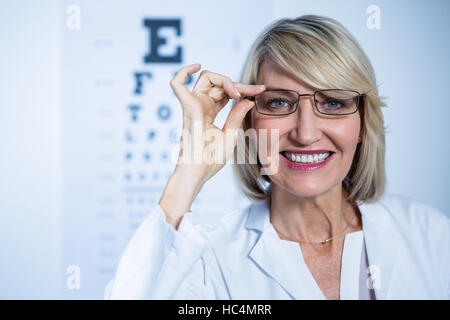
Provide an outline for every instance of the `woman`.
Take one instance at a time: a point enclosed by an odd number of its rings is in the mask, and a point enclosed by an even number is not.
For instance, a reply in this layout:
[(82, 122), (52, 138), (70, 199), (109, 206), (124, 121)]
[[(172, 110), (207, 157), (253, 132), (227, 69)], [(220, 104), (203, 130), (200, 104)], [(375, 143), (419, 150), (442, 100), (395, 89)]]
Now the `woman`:
[[(206, 71), (201, 73), (191, 93), (184, 84), (188, 76), (199, 71), (199, 64), (182, 67), (170, 83), (183, 108), (183, 132), (178, 163), (164, 190), (158, 206), (154, 208), (133, 236), (121, 259), (116, 275), (106, 288), (105, 298), (216, 299), (448, 299), (449, 221), (439, 210), (405, 197), (384, 195), (385, 184), (384, 161), (385, 139), (381, 108), (384, 104), (379, 97), (373, 69), (368, 59), (353, 36), (336, 20), (311, 15), (276, 21), (258, 37), (249, 54), (240, 83), (233, 82), (226, 76)], [(225, 215), (217, 226), (193, 225), (190, 206), (203, 185), (222, 168), (233, 155), (235, 160), (244, 154), (246, 162), (233, 165), (244, 194), (254, 201), (251, 205)], [(230, 112), (222, 130), (213, 125), (214, 118), (230, 99), (239, 100)], [(194, 138), (196, 126), (215, 138), (205, 142)], [(238, 128), (256, 131), (256, 139), (243, 140)], [(200, 162), (186, 161), (200, 154)], [(257, 161), (252, 163), (252, 150), (257, 152)]]

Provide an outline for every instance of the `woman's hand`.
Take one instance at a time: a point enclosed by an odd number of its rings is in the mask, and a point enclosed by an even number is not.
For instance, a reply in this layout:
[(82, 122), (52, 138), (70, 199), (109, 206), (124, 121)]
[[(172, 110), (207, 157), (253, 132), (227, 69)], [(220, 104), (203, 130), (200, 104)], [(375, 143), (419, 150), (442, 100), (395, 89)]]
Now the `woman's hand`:
[(231, 98), (238, 99), (243, 95), (252, 96), (263, 91), (265, 86), (253, 85), (247, 85), (231, 81), (228, 77), (208, 71), (202, 71), (191, 93), (184, 84), (189, 75), (196, 73), (201, 68), (200, 64), (185, 66), (179, 70), (170, 83), (181, 104), (183, 111), (183, 128), (180, 143), (180, 152), (176, 170), (186, 170), (196, 175), (198, 179), (204, 183), (221, 169), (231, 157), (238, 138), (238, 130), (247, 112), (254, 106), (254, 102), (247, 99), (241, 100), (232, 108), (222, 129), (213, 124), (217, 115)]
[[(213, 124), (216, 116), (231, 99), (238, 99), (242, 96), (253, 96), (263, 91), (266, 87), (259, 85), (248, 85), (234, 82), (226, 76), (208, 71), (202, 71), (192, 91), (187, 88), (185, 84), (188, 77), (201, 69), (200, 63), (182, 67), (172, 79), (170, 84), (182, 106), (183, 112), (183, 124), (181, 137), (179, 158), (174, 172), (169, 180), (160, 203), (173, 207), (174, 205), (169, 203), (168, 197), (179, 203), (180, 198), (187, 195), (190, 199), (185, 200), (183, 205), (177, 205), (179, 212), (176, 216), (189, 210), (191, 204), (203, 185), (222, 168), (231, 157), (238, 138), (238, 131), (247, 112), (254, 106), (254, 102), (244, 99), (234, 105), (227, 118), (223, 128), (219, 128)], [(170, 197), (165, 195), (169, 193), (168, 188), (175, 192)], [(174, 207), (172, 212), (177, 211)]]

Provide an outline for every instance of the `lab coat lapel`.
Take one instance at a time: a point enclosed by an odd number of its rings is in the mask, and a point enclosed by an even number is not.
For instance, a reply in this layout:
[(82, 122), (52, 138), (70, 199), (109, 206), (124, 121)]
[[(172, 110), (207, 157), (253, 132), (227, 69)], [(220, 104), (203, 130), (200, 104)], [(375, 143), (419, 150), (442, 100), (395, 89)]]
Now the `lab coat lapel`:
[[(294, 299), (322, 299), (323, 297), (316, 289), (308, 278), (308, 270), (305, 269), (306, 265), (303, 267), (300, 262), (301, 257), (299, 251), (297, 255), (292, 256), (292, 251), (288, 251), (282, 244), (280, 239), (270, 229), (264, 231), (250, 253), (250, 258), (273, 279)], [(296, 250), (301, 251), (299, 245)]]
[(260, 234), (255, 244), (249, 254), (250, 259), (281, 286), (293, 299), (323, 299), (323, 295), (313, 285), (308, 277), (308, 273), (307, 266), (301, 263), (301, 256), (300, 247), (292, 248), (284, 245), (277, 235), (270, 222), (267, 201), (253, 205), (246, 224), (246, 228), (257, 230)]
[(363, 232), (365, 240), (371, 278), (377, 300), (384, 299), (388, 299), (389, 290), (392, 280), (392, 272), (396, 262), (398, 244), (400, 240), (398, 234), (394, 229), (394, 222), (386, 208), (380, 202), (368, 204), (360, 204), (359, 206), (362, 216)]
[[(301, 256), (295, 261), (291, 258), (292, 250), (286, 250), (270, 223), (270, 214), (268, 206), (268, 200), (252, 205), (246, 224), (246, 229), (254, 229), (260, 232), (260, 236), (250, 252), (249, 257), (262, 269), (277, 282), (295, 299), (319, 299), (323, 297), (308, 279), (308, 270), (306, 264), (301, 264)], [(375, 290), (376, 299), (388, 299), (389, 289), (392, 282), (392, 274), (398, 256), (397, 251), (401, 240), (395, 229), (395, 223), (384, 205), (379, 202), (374, 203), (358, 203), (362, 216), (363, 231), (371, 276), (372, 284)], [(318, 293), (314, 297), (310, 296), (314, 292)]]

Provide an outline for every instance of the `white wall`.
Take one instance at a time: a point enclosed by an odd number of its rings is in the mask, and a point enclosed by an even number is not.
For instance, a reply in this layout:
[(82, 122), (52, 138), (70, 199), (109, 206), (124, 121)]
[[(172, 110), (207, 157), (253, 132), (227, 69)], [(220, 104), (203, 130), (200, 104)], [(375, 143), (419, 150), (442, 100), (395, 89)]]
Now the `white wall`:
[(59, 46), (60, 42), (58, 29), (60, 14), (59, 1), (0, 1), (0, 8), (0, 180), (0, 299), (43, 299), (60, 297), (61, 222), (60, 201), (61, 177), (60, 173), (59, 108)]

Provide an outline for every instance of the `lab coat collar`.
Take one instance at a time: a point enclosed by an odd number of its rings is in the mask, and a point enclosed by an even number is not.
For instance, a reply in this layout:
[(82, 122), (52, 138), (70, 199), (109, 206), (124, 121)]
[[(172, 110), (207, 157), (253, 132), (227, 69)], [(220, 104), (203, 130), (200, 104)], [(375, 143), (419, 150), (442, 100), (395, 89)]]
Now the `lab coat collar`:
[(398, 229), (391, 213), (386, 205), (387, 200), (384, 198), (379, 201), (374, 203), (357, 203), (362, 216), (363, 231), (371, 276), (371, 278), (375, 292), (376, 299), (389, 299), (389, 291), (392, 281), (391, 276), (397, 260), (400, 255), (398, 251), (401, 246), (402, 240), (398, 232)]
[[(311, 280), (304, 277), (312, 277), (302, 257), (300, 248), (298, 245), (298, 259), (289, 259), (289, 255), (295, 254), (291, 246), (286, 246), (287, 242), (280, 240), (270, 221), (269, 199), (252, 204), (244, 228), (256, 230), (261, 233), (249, 254), (250, 258), (276, 281), (295, 299), (312, 299), (311, 293), (317, 293), (313, 299), (324, 296), (321, 292), (317, 292), (318, 286), (311, 286)], [(375, 290), (376, 299), (383, 299), (387, 298), (392, 273), (397, 255), (395, 242), (400, 240), (394, 229), (394, 223), (387, 209), (381, 202), (371, 203), (357, 202), (362, 215), (363, 231), (373, 286)]]
[(250, 209), (245, 226), (246, 229), (253, 229), (257, 230), (262, 231), (267, 227), (270, 222), (270, 218), (269, 213), (270, 213), (269, 204), (269, 199), (257, 202), (256, 202), (251, 205)]

